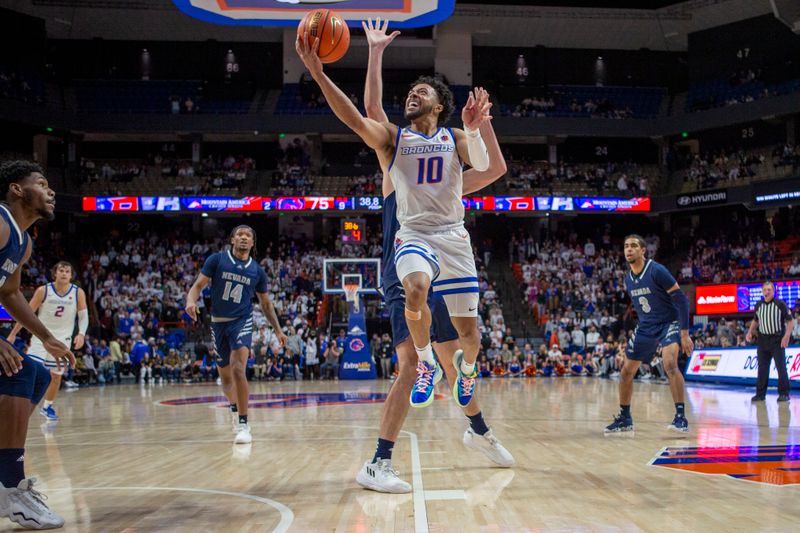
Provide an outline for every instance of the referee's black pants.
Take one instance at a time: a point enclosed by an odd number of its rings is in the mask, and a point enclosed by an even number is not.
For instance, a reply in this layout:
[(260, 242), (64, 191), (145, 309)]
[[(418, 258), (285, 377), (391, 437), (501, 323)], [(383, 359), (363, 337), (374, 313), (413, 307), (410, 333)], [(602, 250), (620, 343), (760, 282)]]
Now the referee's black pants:
[(777, 369), (778, 377), (778, 389), (779, 395), (788, 395), (790, 390), (789, 378), (786, 366), (785, 349), (781, 347), (781, 336), (762, 336), (758, 337), (758, 346), (757, 350), (758, 364), (757, 396), (765, 397), (768, 385), (770, 365), (773, 360)]

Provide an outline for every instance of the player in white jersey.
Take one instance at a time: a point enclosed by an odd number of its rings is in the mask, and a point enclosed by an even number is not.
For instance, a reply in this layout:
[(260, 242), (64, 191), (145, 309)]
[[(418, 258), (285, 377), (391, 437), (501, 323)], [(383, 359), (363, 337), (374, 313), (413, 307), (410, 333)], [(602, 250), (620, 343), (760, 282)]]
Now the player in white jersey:
[[(32, 310), (37, 313), (38, 318), (57, 339), (68, 346), (72, 343), (75, 350), (83, 347), (89, 323), (87, 304), (85, 292), (71, 282), (75, 273), (71, 263), (64, 261), (60, 261), (52, 268), (53, 282), (37, 288), (29, 303)], [(38, 361), (51, 371), (51, 382), (46, 391), (40, 414), (51, 420), (59, 420), (52, 403), (59, 391), (64, 368), (58, 368), (55, 358), (49, 354), (39, 339), (34, 336), (26, 353), (34, 360)], [(22, 326), (17, 322), (8, 337), (9, 342), (13, 343)], [(78, 320), (78, 334), (73, 338), (76, 317)]]
[(412, 84), (406, 100), (405, 117), (412, 124), (404, 129), (389, 122), (380, 122), (364, 117), (346, 95), (325, 74), (317, 53), (319, 39), (310, 46), (307, 33), (296, 41), (296, 50), (336, 116), (375, 150), (382, 168), (386, 168), (396, 191), (398, 220), (401, 226), (396, 239), (396, 268), (405, 292), (405, 318), (419, 358), (416, 383), (411, 396), (411, 406), (425, 406), (432, 403), (436, 365), (430, 341), (431, 311), (427, 303), (429, 288), (444, 297), (453, 324), (457, 330), (461, 347), (454, 358), (459, 377), (454, 384), (454, 396), (461, 406), (467, 406), (473, 397), (476, 374), (475, 363), (480, 345), (477, 317), (479, 287), (469, 234), (464, 228), (462, 163), (484, 172), (490, 165), (489, 155), (478, 128), (492, 117), (486, 112), (490, 106), (486, 92), (478, 100), (472, 92), (462, 111), (463, 129), (443, 128), (454, 108), (453, 96), (447, 85), (434, 78), (422, 77)]

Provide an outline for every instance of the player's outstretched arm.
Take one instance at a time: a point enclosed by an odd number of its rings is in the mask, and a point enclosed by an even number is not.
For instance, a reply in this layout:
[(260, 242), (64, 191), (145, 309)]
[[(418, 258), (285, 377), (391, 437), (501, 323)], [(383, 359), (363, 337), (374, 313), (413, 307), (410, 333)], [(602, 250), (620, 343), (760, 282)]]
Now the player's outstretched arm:
[(390, 34), (386, 33), (389, 21), (384, 19), (383, 24), (379, 16), (376, 20), (361, 21), (369, 46), (369, 56), (364, 95), (364, 104), (368, 118), (381, 122), (388, 122), (389, 120), (383, 108), (382, 61), (384, 49), (401, 33), (397, 30)]
[[(485, 141), (489, 158), (489, 166), (487, 170), (483, 171), (478, 171), (473, 168), (466, 171), (463, 176), (463, 194), (470, 194), (478, 191), (489, 185), (507, 173), (507, 166), (494, 130), (491, 120), (487, 120), (480, 125), (481, 136)], [(490, 102), (484, 113), (488, 113), (492, 105)], [(476, 92), (480, 91), (485, 92), (481, 87)], [(488, 92), (485, 97), (488, 101)]]
[[(38, 287), (35, 291), (31, 299), (28, 304), (33, 312), (35, 313), (44, 301), (44, 295), (45, 291), (44, 287)], [(17, 321), (7, 337), (8, 342), (13, 344), (17, 335), (23, 328), (22, 324)]]
[(27, 262), (31, 254), (32, 245), (29, 241), (24, 257), (19, 266), (0, 288), (0, 302), (14, 319), (42, 341), (44, 347), (56, 360), (59, 369), (65, 364), (75, 366), (75, 357), (66, 345), (57, 340), (38, 318), (21, 292), (20, 287), (22, 266)]
[(288, 337), (283, 333), (273, 305), (269, 293), (265, 293), (257, 292), (256, 294), (262, 309), (280, 342), (281, 346), (285, 346)]
[(475, 88), (470, 94), (467, 102), (462, 111), (462, 118), (464, 125), (464, 130), (454, 129), (453, 132), (456, 138), (456, 145), (460, 158), (475, 170), (485, 171), (489, 168), (490, 160), (487, 148), (481, 135), (480, 126), (487, 121), (492, 119), (489, 110), (492, 105), (489, 101), (487, 92), (481, 88)]
[(317, 54), (319, 43), (318, 38), (312, 47), (308, 45), (308, 36), (306, 32), (303, 37), (296, 40), (296, 50), (312, 77), (317, 83), (335, 115), (370, 147), (376, 150), (384, 150), (394, 145), (397, 130), (396, 126), (389, 124), (383, 124), (363, 116), (348, 97), (327, 76), (323, 71), (322, 64)]
[(187, 294), (185, 312), (191, 317), (193, 321), (197, 321), (197, 303), (203, 290), (207, 286), (211, 279), (202, 273), (201, 272)]

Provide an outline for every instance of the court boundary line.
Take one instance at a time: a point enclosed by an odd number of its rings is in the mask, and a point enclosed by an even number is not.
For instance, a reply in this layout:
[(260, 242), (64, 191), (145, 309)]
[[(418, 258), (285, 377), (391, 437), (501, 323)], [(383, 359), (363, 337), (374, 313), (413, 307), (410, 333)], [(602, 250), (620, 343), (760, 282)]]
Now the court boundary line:
[(229, 496), (247, 499), (261, 503), (271, 507), (280, 513), (280, 520), (277, 526), (273, 529), (273, 533), (284, 533), (288, 531), (295, 518), (293, 511), (287, 506), (274, 500), (250, 494), (209, 489), (181, 487), (130, 486), (132, 487), (83, 487), (61, 488), (48, 488), (46, 492), (89, 491), (105, 491), (109, 490), (126, 491), (174, 491)]
[(420, 454), (417, 434), (413, 432), (401, 429), (400, 433), (408, 436), (410, 440), (410, 447), (412, 463), (413, 498), (414, 506), (415, 533), (428, 533), (429, 529), (427, 517), (426, 500), (422, 477)]

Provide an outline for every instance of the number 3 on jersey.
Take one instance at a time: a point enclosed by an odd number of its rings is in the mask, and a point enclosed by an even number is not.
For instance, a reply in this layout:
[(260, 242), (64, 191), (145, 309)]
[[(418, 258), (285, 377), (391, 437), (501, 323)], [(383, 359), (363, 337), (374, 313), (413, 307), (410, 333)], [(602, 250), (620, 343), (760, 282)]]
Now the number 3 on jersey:
[(441, 182), (443, 178), (443, 159), (440, 155), (435, 157), (425, 158), (418, 158), (419, 169), (417, 185), (427, 183), (432, 184)]
[(642, 296), (638, 300), (643, 312), (648, 314), (651, 310), (651, 308), (648, 301), (646, 297)]
[(226, 280), (222, 298), (226, 301), (232, 301), (238, 304), (241, 303), (243, 292), (244, 285), (230, 282)]

